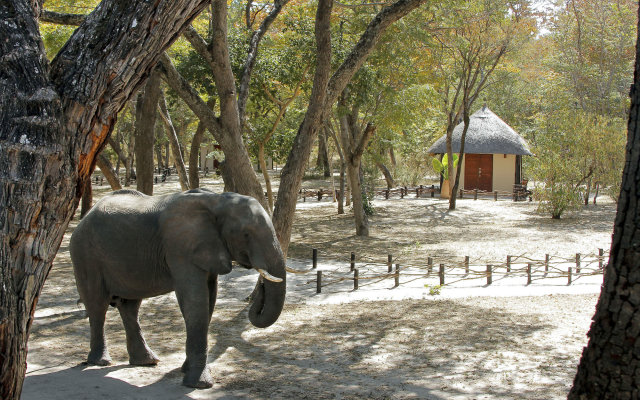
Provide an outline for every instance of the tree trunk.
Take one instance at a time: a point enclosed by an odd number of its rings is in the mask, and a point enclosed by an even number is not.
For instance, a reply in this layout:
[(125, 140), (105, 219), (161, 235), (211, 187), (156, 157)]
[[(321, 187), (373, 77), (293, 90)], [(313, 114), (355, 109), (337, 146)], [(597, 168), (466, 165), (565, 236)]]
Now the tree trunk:
[(112, 190), (118, 190), (123, 189), (109, 159), (101, 152), (98, 156), (96, 160), (96, 164), (100, 169), (110, 185)]
[(199, 160), (200, 148), (202, 141), (204, 137), (205, 128), (204, 123), (198, 122), (197, 128), (191, 143), (191, 149), (189, 159), (189, 181), (191, 189), (199, 188)]
[(184, 162), (184, 160), (176, 132), (166, 105), (166, 100), (161, 90), (160, 92), (158, 102), (160, 114), (161, 118), (163, 121), (168, 139), (178, 175), (182, 192), (183, 191), (189, 190), (190, 186)]
[(265, 181), (265, 185), (267, 193), (268, 207), (269, 205), (268, 211), (270, 215), (273, 213), (274, 199), (270, 177), (267, 168), (265, 157), (265, 145), (264, 141), (260, 141), (258, 154), (259, 164), (261, 170)]
[(387, 184), (387, 189), (391, 189), (396, 186), (393, 177), (391, 173), (384, 163), (380, 162), (376, 162), (376, 166), (380, 169), (384, 176)]
[[(449, 175), (450, 178), (454, 177), (453, 181), (449, 180), (450, 184), (453, 183), (450, 193), (451, 193), (449, 200), (449, 210), (455, 210), (458, 190), (460, 181), (461, 171), (464, 155), (464, 151), (466, 136), (470, 122), (469, 109), (469, 105), (463, 105), (463, 124), (464, 122), (463, 130), (460, 141), (460, 147), (458, 157), (458, 162), (455, 175)], [(452, 157), (450, 157), (449, 162), (450, 172), (454, 163)], [(466, 102), (466, 95), (464, 100)]]
[(85, 185), (81, 201), (81, 209), (80, 218), (82, 219), (91, 208), (93, 201), (92, 184), (91, 179), (87, 179)]
[(628, 126), (628, 143), (626, 149), (626, 159), (613, 235), (609, 262), (606, 268), (602, 290), (588, 335), (589, 343), (583, 352), (572, 388), (568, 396), (569, 399), (634, 399), (640, 397), (640, 361), (637, 355), (640, 331), (640, 259), (640, 251), (637, 245), (640, 241), (640, 234), (637, 217), (640, 213), (640, 188), (636, 185), (640, 177), (640, 90), (640, 31), (636, 48), (636, 58), (634, 84), (631, 89), (631, 105)]
[[(94, 167), (95, 159), (111, 132), (117, 113), (136, 89), (142, 84), (160, 52), (167, 48), (180, 32), (206, 5), (205, 0), (160, 0), (156, 3), (103, 0), (87, 20), (74, 33), (52, 62), (48, 63), (38, 30), (36, 2), (25, 0), (3, 0), (0, 4), (0, 59), (2, 63), (2, 89), (0, 93), (0, 165), (0, 201), (0, 279), (3, 289), (0, 296), (0, 399), (19, 399), (26, 369), (27, 341), (38, 297), (70, 219), (77, 207), (85, 185)], [(152, 29), (158, 24), (166, 29)]]
[(317, 170), (323, 169), (323, 175), (326, 179), (331, 176), (331, 171), (328, 158), (327, 143), (326, 133), (324, 130), (320, 130), (318, 134), (318, 155), (316, 165)]
[(154, 70), (147, 81), (143, 92), (139, 93), (136, 108), (135, 146), (136, 164), (136, 178), (137, 190), (148, 195), (153, 195), (154, 163), (154, 155), (155, 127), (158, 103), (160, 95), (160, 83), (159, 74)]

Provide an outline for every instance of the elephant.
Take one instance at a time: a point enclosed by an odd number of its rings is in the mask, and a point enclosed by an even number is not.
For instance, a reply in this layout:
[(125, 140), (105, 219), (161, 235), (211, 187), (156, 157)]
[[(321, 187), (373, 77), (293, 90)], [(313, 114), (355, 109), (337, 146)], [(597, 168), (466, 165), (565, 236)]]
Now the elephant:
[(78, 291), (89, 318), (90, 332), (90, 350), (87, 360), (88, 364), (109, 365), (111, 361), (104, 334), (105, 315), (109, 305), (117, 307), (123, 322), (130, 365), (156, 365), (159, 359), (148, 346), (140, 329), (138, 313), (142, 299), (175, 292), (186, 325), (186, 358), (182, 367), (183, 385), (198, 388), (212, 387), (213, 381), (207, 367), (207, 334), (217, 295), (218, 275), (231, 273), (233, 261), (246, 268), (256, 268), (260, 273), (249, 312), (249, 319), (255, 327), (268, 327), (278, 319), (283, 308), (286, 292), (285, 259), (269, 216), (257, 200), (234, 193), (217, 194), (203, 188), (159, 196), (148, 196), (134, 190), (119, 190), (105, 196), (81, 219), (70, 240), (70, 252)]

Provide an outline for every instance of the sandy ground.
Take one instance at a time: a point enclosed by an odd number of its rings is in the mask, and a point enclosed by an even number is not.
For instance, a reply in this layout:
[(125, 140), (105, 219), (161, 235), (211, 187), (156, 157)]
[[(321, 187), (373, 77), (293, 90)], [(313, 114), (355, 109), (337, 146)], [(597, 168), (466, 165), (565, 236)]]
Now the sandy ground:
[[(248, 323), (245, 299), (257, 279), (252, 271), (237, 270), (222, 278), (216, 311), (210, 328), (209, 365), (216, 381), (213, 388), (205, 390), (182, 388), (179, 368), (184, 358), (184, 325), (173, 293), (144, 301), (140, 319), (149, 345), (162, 358), (157, 367), (129, 367), (122, 324), (115, 309), (107, 313), (107, 335), (114, 364), (105, 368), (83, 365), (88, 351), (88, 321), (79, 305), (65, 238), (40, 299), (29, 343), (28, 368), (22, 399), (154, 399), (265, 398), (354, 399), (358, 398), (485, 399), (564, 399), (570, 386), (599, 293), (602, 275), (582, 276), (569, 286), (562, 273), (575, 253), (591, 254), (610, 245), (615, 205), (606, 201), (557, 222), (535, 213), (535, 203), (463, 199), (456, 211), (448, 212), (445, 201), (430, 199), (375, 200), (376, 215), (371, 218), (371, 238), (355, 238), (351, 217), (337, 215), (332, 201), (300, 203), (292, 240), (289, 264), (297, 269), (309, 269), (311, 248), (318, 248), (319, 264), (327, 283), (351, 276), (348, 263), (350, 251), (355, 251), (362, 276), (385, 274), (387, 254), (394, 254), (394, 261), (402, 264), (400, 287), (394, 288), (393, 279), (361, 281), (359, 290), (353, 291), (353, 281), (345, 279), (325, 287), (316, 295), (315, 272), (289, 276), (287, 304), (279, 321), (267, 329), (255, 329)], [(503, 266), (497, 269), (493, 285), (487, 285), (484, 277), (459, 281), (456, 270), (448, 269), (448, 284), (435, 296), (428, 290), (438, 284), (437, 274), (417, 278), (410, 273), (425, 274), (426, 257), (433, 257), (436, 263), (456, 264), (469, 254), (473, 270), (481, 271), (486, 263), (502, 264), (507, 255), (521, 256), (520, 261), (543, 259), (548, 252), (558, 267), (544, 280), (539, 266), (534, 266), (534, 281), (527, 286), (522, 264), (513, 267), (520, 272), (506, 275)], [(160, 186), (157, 192), (176, 190), (174, 185)]]

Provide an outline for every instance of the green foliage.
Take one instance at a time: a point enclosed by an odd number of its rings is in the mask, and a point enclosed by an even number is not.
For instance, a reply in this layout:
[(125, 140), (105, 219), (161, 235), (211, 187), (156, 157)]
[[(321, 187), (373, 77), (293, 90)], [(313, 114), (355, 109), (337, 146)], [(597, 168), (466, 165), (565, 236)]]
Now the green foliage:
[(443, 286), (444, 285), (433, 285), (425, 284), (425, 288), (429, 289), (429, 295), (433, 296), (442, 294), (441, 293), (441, 290)]
[[(449, 178), (448, 173), (449, 175), (448, 162), (448, 155), (444, 154), (442, 161), (437, 158), (436, 157), (432, 158), (432, 166), (435, 171), (443, 176), (444, 180), (448, 180)], [(453, 156), (453, 165), (454, 169), (457, 168), (459, 155), (454, 153)]]

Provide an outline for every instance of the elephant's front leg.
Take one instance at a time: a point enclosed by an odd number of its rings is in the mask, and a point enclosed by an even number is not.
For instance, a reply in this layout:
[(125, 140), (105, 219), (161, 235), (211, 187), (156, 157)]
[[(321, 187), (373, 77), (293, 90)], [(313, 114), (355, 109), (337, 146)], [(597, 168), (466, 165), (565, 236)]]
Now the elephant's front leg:
[(152, 350), (148, 346), (143, 336), (139, 323), (138, 317), (141, 300), (120, 299), (116, 305), (123, 321), (126, 333), (127, 349), (129, 356), (129, 361), (131, 365), (156, 365), (159, 360)]
[(213, 380), (207, 367), (207, 342), (209, 319), (209, 305), (210, 299), (209, 295), (208, 280), (206, 276), (199, 279), (195, 276), (191, 275), (182, 282), (176, 282), (176, 295), (185, 321), (187, 337), (186, 342), (186, 359), (182, 367), (184, 373), (183, 385), (198, 388), (207, 388), (213, 386)]

